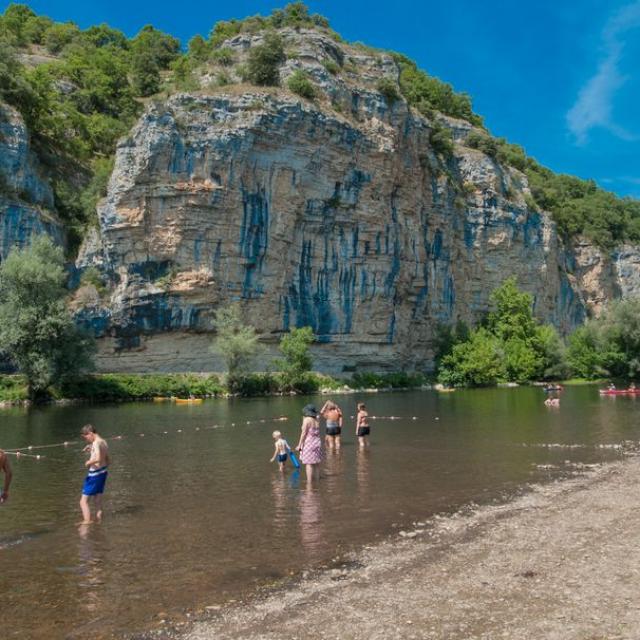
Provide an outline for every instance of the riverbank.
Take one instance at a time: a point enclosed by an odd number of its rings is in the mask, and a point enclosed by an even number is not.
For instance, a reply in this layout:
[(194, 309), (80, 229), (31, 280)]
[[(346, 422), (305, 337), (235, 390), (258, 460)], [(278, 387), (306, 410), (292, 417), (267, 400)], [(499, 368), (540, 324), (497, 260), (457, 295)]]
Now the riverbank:
[[(223, 374), (176, 373), (156, 374), (98, 374), (85, 377), (61, 387), (50, 389), (48, 401), (62, 403), (78, 401), (99, 403), (105, 402), (146, 401), (156, 398), (165, 399), (174, 398), (253, 397), (290, 394), (306, 394), (319, 392), (352, 393), (365, 391), (428, 388), (427, 379), (423, 374), (402, 372), (382, 374), (365, 373), (355, 374), (350, 378), (340, 379), (316, 372), (307, 372), (292, 382), (283, 378), (282, 373), (249, 373), (235, 380), (233, 386), (229, 385)], [(28, 389), (24, 377), (19, 375), (0, 375), (0, 408), (28, 403)]]
[(367, 548), (346, 560), (341, 567), (308, 575), (294, 584), (241, 605), (233, 605), (183, 629), (152, 632), (136, 638), (179, 638), (183, 640), (341, 637), (354, 639), (413, 638), (440, 640), (543, 639), (547, 640), (636, 639), (640, 625), (637, 584), (640, 573), (640, 549), (636, 543), (640, 522), (640, 458), (588, 469), (586, 475), (541, 486), (507, 504), (482, 507), (451, 516), (436, 517), (381, 544)]

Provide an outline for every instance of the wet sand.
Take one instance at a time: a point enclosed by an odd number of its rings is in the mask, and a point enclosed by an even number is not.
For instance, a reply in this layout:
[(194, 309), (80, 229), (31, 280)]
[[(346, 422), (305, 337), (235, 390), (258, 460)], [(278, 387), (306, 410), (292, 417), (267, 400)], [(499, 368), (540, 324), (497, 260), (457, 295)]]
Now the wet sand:
[(222, 609), (209, 611), (203, 619), (173, 630), (164, 629), (136, 637), (190, 640), (313, 638), (378, 639), (401, 638), (462, 640), (507, 638), (511, 640), (607, 640), (640, 638), (640, 458), (633, 458), (587, 470), (580, 476), (537, 487), (507, 504), (475, 508), (450, 516), (436, 517), (352, 556), (339, 568), (308, 574), (292, 585)]

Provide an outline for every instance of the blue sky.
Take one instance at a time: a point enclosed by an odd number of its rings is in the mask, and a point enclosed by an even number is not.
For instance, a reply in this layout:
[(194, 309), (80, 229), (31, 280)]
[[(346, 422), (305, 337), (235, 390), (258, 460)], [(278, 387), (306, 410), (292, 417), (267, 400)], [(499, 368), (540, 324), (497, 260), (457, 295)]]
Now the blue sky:
[[(529, 155), (554, 170), (594, 179), (603, 187), (623, 195), (640, 196), (640, 0), (541, 0), (526, 3), (504, 0), (452, 0), (448, 2), (397, 0), (392, 3), (377, 0), (307, 1), (311, 10), (327, 16), (333, 27), (348, 40), (400, 51), (415, 59), (422, 68), (472, 95), (476, 112), (482, 114), (491, 132), (523, 146)], [(217, 20), (268, 12), (287, 3), (261, 0), (236, 0), (232, 3), (154, 0), (92, 0), (82, 3), (70, 0), (34, 0), (28, 3), (35, 11), (61, 21), (73, 20), (83, 27), (105, 22), (132, 36), (148, 22), (180, 38), (185, 44), (194, 33), (206, 35)], [(9, 3), (0, 1), (3, 10)]]

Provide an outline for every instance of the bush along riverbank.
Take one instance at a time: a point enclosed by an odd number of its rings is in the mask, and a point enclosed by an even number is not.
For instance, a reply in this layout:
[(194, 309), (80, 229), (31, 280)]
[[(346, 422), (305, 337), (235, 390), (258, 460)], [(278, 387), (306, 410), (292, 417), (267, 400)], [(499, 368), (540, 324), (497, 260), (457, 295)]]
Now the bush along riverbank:
[[(50, 402), (74, 401), (101, 402), (116, 402), (150, 400), (157, 398), (200, 398), (237, 396), (250, 397), (285, 394), (336, 393), (347, 393), (366, 390), (393, 390), (423, 388), (429, 384), (425, 375), (401, 372), (384, 374), (357, 374), (347, 379), (340, 379), (316, 372), (306, 372), (293, 381), (282, 372), (269, 373), (253, 373), (237, 377), (230, 381), (228, 376), (213, 374), (183, 373), (165, 374), (100, 374), (88, 375), (57, 387), (49, 387), (47, 397)], [(0, 375), (0, 403), (7, 405), (29, 403), (28, 385), (23, 375)]]

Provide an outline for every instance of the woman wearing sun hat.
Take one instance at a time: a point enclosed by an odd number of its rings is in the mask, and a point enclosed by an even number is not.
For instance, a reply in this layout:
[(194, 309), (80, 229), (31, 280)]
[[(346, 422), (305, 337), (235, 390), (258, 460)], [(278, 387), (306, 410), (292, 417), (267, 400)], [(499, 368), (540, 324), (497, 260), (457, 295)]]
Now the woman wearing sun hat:
[(297, 449), (301, 455), (301, 461), (305, 466), (308, 485), (313, 482), (319, 480), (319, 467), (323, 457), (322, 440), (320, 434), (320, 426), (318, 420), (318, 412), (314, 404), (308, 404), (302, 409), (303, 419), (301, 429), (301, 434)]

